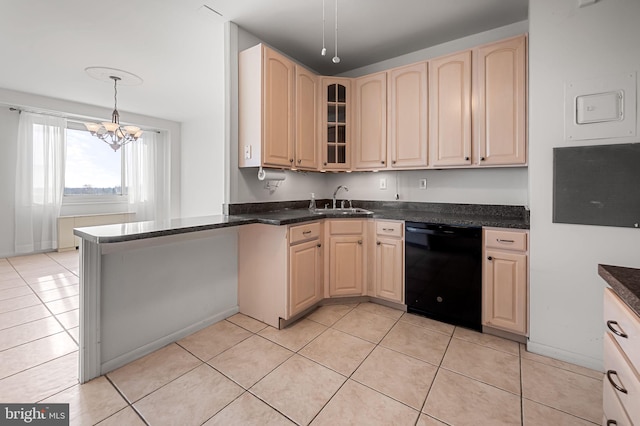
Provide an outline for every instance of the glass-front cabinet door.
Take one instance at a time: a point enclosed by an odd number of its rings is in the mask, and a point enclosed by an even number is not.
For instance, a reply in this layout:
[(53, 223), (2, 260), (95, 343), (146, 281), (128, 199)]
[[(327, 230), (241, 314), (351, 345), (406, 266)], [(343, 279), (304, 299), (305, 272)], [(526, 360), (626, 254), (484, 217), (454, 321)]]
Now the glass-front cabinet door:
[(350, 80), (338, 78), (323, 78), (322, 115), (322, 155), (323, 161), (321, 170), (341, 170), (350, 168), (351, 153), (350, 120), (349, 102), (351, 101), (350, 96)]

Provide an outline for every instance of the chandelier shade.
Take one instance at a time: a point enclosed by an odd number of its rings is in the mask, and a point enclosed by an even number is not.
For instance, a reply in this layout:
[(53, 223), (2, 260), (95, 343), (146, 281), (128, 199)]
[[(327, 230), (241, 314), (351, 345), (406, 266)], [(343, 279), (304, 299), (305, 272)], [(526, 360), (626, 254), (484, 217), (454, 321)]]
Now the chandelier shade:
[[(115, 75), (108, 75), (108, 78), (113, 81), (114, 87), (114, 109), (112, 113), (112, 118), (111, 122), (92, 123), (90, 122), (83, 123), (92, 136), (93, 135), (109, 145), (115, 152), (128, 143), (136, 141), (142, 135), (143, 131), (138, 126), (120, 126), (120, 114), (117, 109), (117, 83), (123, 79), (119, 76)], [(90, 68), (86, 70), (91, 76)], [(105, 78), (102, 75), (100, 79)]]

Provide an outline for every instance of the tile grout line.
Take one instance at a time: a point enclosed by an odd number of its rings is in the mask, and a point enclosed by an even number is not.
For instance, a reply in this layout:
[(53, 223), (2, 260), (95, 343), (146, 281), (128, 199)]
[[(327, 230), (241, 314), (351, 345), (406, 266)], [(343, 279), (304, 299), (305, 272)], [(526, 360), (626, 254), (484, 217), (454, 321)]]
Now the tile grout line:
[[(107, 374), (104, 374), (105, 379), (106, 379), (127, 404), (127, 406), (131, 408), (138, 416), (144, 423), (144, 424), (148, 426), (149, 424), (142, 415), (133, 404), (116, 385)], [(123, 410), (119, 410), (104, 419), (100, 420), (101, 422), (117, 414)]]

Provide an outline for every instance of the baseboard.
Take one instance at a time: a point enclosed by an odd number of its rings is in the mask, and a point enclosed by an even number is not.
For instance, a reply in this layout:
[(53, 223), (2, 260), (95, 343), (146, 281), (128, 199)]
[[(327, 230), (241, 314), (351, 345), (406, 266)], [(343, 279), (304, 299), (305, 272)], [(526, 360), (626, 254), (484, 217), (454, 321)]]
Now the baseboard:
[(482, 329), (483, 333), (492, 335), (521, 343), (527, 343), (527, 336), (520, 335), (502, 330), (482, 325)]
[(232, 308), (212, 316), (195, 324), (189, 326), (133, 350), (101, 364), (101, 374), (103, 375), (120, 367), (138, 359), (163, 347), (175, 342), (202, 329), (227, 318), (239, 312), (239, 307), (236, 306)]
[(552, 358), (578, 365), (598, 371), (603, 372), (603, 360), (589, 357), (576, 353), (567, 351), (553, 347), (530, 341), (527, 344), (527, 351)]

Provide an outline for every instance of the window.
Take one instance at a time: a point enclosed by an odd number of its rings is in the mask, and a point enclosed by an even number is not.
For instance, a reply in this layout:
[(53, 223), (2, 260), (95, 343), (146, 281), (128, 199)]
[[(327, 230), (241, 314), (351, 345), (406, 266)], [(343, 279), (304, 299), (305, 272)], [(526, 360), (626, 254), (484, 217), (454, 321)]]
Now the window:
[(64, 185), (64, 196), (123, 196), (123, 150), (114, 151), (105, 143), (93, 136), (87, 131), (76, 128), (75, 123), (69, 122), (66, 131), (66, 155)]

